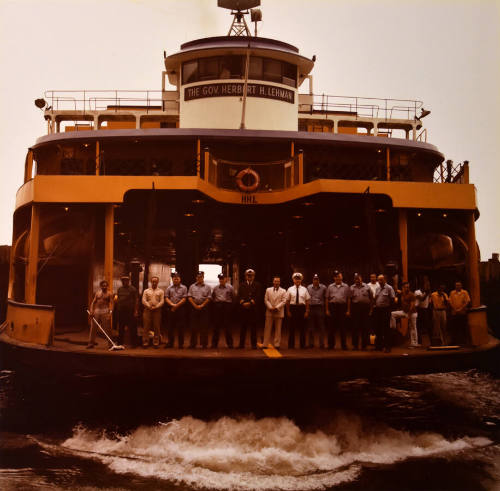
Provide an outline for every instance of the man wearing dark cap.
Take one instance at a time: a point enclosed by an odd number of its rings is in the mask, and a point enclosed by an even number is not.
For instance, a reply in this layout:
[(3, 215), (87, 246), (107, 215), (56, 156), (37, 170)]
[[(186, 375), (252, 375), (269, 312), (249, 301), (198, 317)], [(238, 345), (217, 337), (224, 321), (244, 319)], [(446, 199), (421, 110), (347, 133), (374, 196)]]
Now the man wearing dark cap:
[(240, 338), (238, 348), (243, 349), (245, 345), (247, 329), (250, 328), (250, 337), (252, 349), (257, 349), (257, 327), (259, 308), (263, 301), (261, 285), (255, 281), (255, 271), (252, 269), (247, 269), (245, 273), (245, 280), (239, 286), (238, 302), (240, 311)]
[(312, 283), (307, 288), (311, 298), (310, 301), (310, 308), (308, 322), (308, 344), (309, 348), (314, 347), (314, 338), (315, 332), (318, 332), (319, 342), (320, 349), (325, 347), (325, 337), (326, 333), (325, 326), (325, 306), (326, 286), (320, 282), (319, 275), (314, 273)]
[(118, 344), (122, 345), (124, 341), (124, 335), (125, 329), (127, 326), (130, 334), (130, 341), (133, 347), (138, 345), (137, 332), (138, 302), (138, 293), (136, 288), (130, 284), (130, 277), (124, 274), (121, 278), (122, 286), (118, 288), (115, 300), (115, 311), (118, 319)]
[(188, 300), (191, 306), (191, 333), (190, 348), (196, 348), (199, 336), (202, 348), (208, 348), (208, 336), (209, 314), (208, 305), (211, 299), (211, 289), (204, 281), (204, 272), (198, 271), (196, 278), (196, 282), (190, 286), (188, 293)]
[(300, 346), (302, 349), (306, 348), (306, 340), (305, 331), (306, 323), (309, 313), (309, 306), (310, 296), (308, 290), (303, 286), (301, 284), (303, 277), (301, 273), (295, 272), (292, 277), (294, 284), (287, 291), (287, 299), (286, 304), (287, 316), (290, 320), (289, 329), (288, 348), (292, 350), (295, 346), (295, 332), (298, 330)]
[(350, 316), (350, 310), (351, 292), (349, 286), (343, 282), (343, 275), (338, 271), (334, 271), (334, 282), (328, 286), (326, 293), (327, 302), (326, 307), (326, 314), (329, 319), (328, 334), (328, 349), (334, 349), (335, 345), (335, 332), (337, 328), (340, 330), (341, 346), (343, 350), (347, 350), (346, 337), (346, 316)]
[(173, 284), (168, 287), (165, 294), (165, 303), (167, 306), (168, 315), (167, 316), (167, 331), (168, 341), (164, 348), (172, 348), (174, 344), (175, 332), (177, 329), (178, 337), (178, 347), (182, 349), (184, 344), (184, 332), (187, 314), (186, 316), (187, 287), (181, 283), (181, 277), (179, 273), (175, 272), (172, 275), (172, 280)]
[(232, 285), (228, 284), (226, 275), (222, 273), (218, 275), (219, 285), (215, 286), (212, 292), (213, 309), (214, 319), (214, 330), (212, 340), (212, 348), (216, 349), (218, 346), (220, 330), (224, 329), (226, 344), (228, 348), (233, 348), (233, 342), (231, 328), (231, 315), (234, 296), (234, 291)]
[(362, 274), (355, 274), (354, 279), (354, 284), (350, 286), (351, 292), (351, 306), (352, 328), (352, 343), (354, 351), (359, 349), (359, 343), (361, 340), (361, 349), (365, 350), (368, 343), (369, 323), (369, 314), (372, 308), (373, 297), (372, 290), (369, 286), (362, 281)]

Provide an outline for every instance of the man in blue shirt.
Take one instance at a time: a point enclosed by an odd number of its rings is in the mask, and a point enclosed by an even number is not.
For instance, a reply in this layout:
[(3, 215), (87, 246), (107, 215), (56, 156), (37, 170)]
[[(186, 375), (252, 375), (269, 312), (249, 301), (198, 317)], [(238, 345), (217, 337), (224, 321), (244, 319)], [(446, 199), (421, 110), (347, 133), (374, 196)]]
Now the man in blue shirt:
[(211, 288), (204, 283), (204, 272), (198, 271), (196, 278), (196, 282), (190, 286), (188, 293), (188, 301), (191, 307), (191, 333), (190, 348), (196, 348), (199, 336), (202, 348), (208, 348), (208, 336), (209, 314), (208, 305), (211, 299)]
[(186, 321), (186, 304), (188, 291), (186, 286), (181, 283), (181, 277), (179, 273), (175, 272), (172, 275), (172, 280), (173, 284), (168, 287), (165, 294), (165, 305), (166, 303), (168, 313), (167, 318), (167, 329), (168, 341), (164, 348), (172, 348), (174, 344), (175, 334), (175, 330), (177, 330), (178, 336), (178, 347), (182, 349), (184, 342), (184, 332)]
[(346, 317), (350, 315), (350, 310), (351, 292), (349, 286), (343, 282), (343, 276), (339, 271), (334, 271), (334, 282), (328, 286), (326, 293), (327, 304), (326, 305), (326, 315), (328, 319), (328, 349), (334, 349), (335, 345), (335, 331), (337, 328), (340, 330), (341, 346), (343, 350), (347, 350), (346, 337)]
[(314, 273), (312, 283), (307, 288), (310, 295), (310, 307), (308, 323), (308, 342), (309, 348), (314, 348), (314, 338), (315, 332), (318, 332), (319, 342), (320, 348), (324, 348), (326, 332), (325, 327), (325, 310), (326, 286), (320, 282), (319, 275)]
[(219, 333), (223, 328), (225, 335), (226, 344), (228, 348), (233, 348), (233, 343), (231, 327), (232, 327), (231, 318), (232, 309), (234, 298), (234, 291), (232, 285), (228, 284), (226, 275), (222, 273), (218, 275), (219, 285), (215, 286), (212, 292), (213, 309), (214, 319), (214, 330), (212, 340), (212, 348), (216, 349), (218, 347)]
[(352, 329), (352, 342), (354, 351), (359, 349), (359, 341), (361, 337), (361, 349), (365, 350), (368, 343), (369, 315), (371, 308), (373, 295), (370, 287), (362, 281), (362, 277), (360, 274), (356, 274), (354, 278), (354, 284), (350, 287), (351, 291), (351, 307)]
[(387, 353), (391, 351), (391, 335), (390, 322), (391, 312), (395, 299), (395, 293), (393, 288), (387, 284), (384, 275), (378, 275), (378, 285), (374, 297), (374, 307), (373, 312), (375, 323), (376, 345), (376, 350), (382, 351), (384, 349)]

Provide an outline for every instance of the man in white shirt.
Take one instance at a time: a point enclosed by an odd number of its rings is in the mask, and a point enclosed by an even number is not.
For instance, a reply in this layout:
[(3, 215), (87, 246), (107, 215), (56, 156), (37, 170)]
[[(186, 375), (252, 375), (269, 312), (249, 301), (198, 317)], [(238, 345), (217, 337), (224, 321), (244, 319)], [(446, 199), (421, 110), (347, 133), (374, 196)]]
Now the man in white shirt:
[(294, 285), (289, 288), (287, 292), (286, 302), (287, 316), (290, 320), (289, 329), (288, 348), (292, 350), (295, 346), (295, 335), (296, 329), (299, 333), (300, 345), (302, 349), (306, 349), (306, 338), (305, 333), (306, 329), (306, 320), (309, 314), (309, 307), (310, 295), (307, 289), (303, 286), (301, 284), (303, 277), (301, 273), (294, 273), (292, 277)]
[(273, 279), (273, 286), (266, 289), (264, 300), (266, 308), (264, 334), (264, 338), (262, 347), (266, 348), (271, 344), (272, 330), (274, 325), (274, 347), (279, 349), (281, 340), (281, 330), (284, 313), (284, 309), (286, 302), (286, 290), (280, 287), (280, 277), (276, 275)]
[(154, 275), (151, 279), (151, 288), (144, 290), (142, 298), (142, 303), (144, 307), (143, 318), (143, 347), (147, 347), (149, 344), (149, 332), (150, 330), (154, 332), (153, 345), (157, 349), (159, 346), (161, 319), (162, 307), (164, 303), (164, 292), (162, 289), (158, 288), (159, 278)]

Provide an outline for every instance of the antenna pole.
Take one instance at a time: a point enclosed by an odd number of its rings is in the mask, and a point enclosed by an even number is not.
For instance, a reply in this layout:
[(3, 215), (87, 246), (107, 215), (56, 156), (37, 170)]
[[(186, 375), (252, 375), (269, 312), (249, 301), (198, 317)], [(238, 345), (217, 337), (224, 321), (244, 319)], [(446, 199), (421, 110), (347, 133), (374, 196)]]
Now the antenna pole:
[(250, 39), (249, 37), (247, 48), (245, 67), (245, 77), (243, 89), (242, 110), (242, 116), (241, 120), (240, 129), (245, 129), (245, 121), (246, 109), (247, 93), (248, 83), (249, 69), (250, 47)]

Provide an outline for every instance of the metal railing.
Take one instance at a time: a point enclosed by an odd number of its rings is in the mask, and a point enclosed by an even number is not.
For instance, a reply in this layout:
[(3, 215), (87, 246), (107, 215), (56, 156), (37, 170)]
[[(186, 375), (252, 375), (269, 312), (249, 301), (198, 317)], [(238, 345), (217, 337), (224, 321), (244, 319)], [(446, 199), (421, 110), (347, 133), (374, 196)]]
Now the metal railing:
[[(384, 119), (400, 119), (413, 120), (417, 119), (417, 111), (421, 109), (423, 105), (423, 101), (413, 100), (386, 99), (352, 96), (341, 96), (321, 94), (321, 95), (312, 94), (312, 103), (299, 103), (299, 112), (308, 112), (333, 113), (338, 112), (353, 116)], [(306, 97), (309, 94), (299, 94)]]
[(456, 183), (460, 184), (467, 183), (467, 179), (465, 171), (468, 165), (468, 161), (464, 161), (464, 163), (453, 164), (453, 161), (447, 160), (446, 162), (441, 164), (435, 169), (433, 179), (433, 183)]
[(164, 109), (178, 109), (178, 101), (174, 100), (164, 100), (162, 96), (162, 91), (156, 90), (93, 90), (89, 91), (85, 90), (81, 91), (63, 90), (50, 90), (45, 92), (45, 96), (48, 106), (46, 110), (59, 111), (80, 111), (84, 113), (88, 111), (103, 111), (108, 110), (121, 111), (129, 109), (140, 109), (146, 112)]

